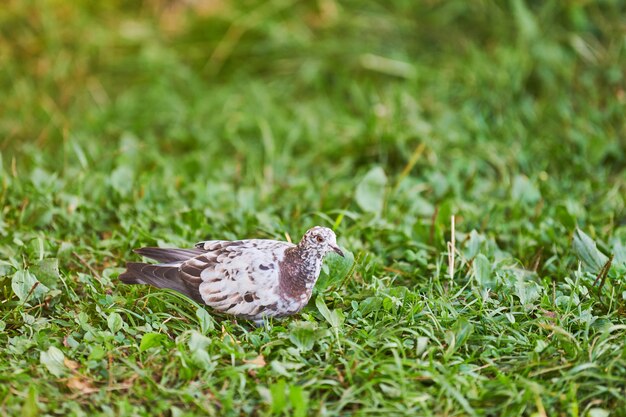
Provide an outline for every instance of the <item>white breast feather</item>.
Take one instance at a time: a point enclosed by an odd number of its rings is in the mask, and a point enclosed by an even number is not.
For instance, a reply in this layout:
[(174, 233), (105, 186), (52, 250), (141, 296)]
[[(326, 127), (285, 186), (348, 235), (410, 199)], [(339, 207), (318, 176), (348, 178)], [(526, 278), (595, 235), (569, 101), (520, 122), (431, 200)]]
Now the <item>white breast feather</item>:
[[(200, 294), (206, 304), (219, 311), (236, 315), (257, 315), (264, 307), (283, 302), (277, 292), (279, 285), (279, 262), (283, 259), (285, 250), (293, 245), (282, 242), (278, 242), (258, 240), (250, 240), (241, 245), (234, 247), (230, 250), (237, 253), (230, 258), (226, 252), (217, 257), (217, 262), (203, 270), (200, 276), (203, 282), (199, 286)], [(209, 253), (213, 247), (219, 247), (219, 241), (204, 242), (204, 247)], [(243, 300), (247, 293), (249, 297), (254, 297), (253, 301)]]

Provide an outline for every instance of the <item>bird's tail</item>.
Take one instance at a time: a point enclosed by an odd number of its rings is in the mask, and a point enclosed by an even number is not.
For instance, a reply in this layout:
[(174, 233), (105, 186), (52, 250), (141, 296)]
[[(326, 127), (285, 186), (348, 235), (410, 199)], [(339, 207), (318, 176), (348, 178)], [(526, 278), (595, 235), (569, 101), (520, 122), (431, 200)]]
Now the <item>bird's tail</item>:
[(199, 302), (203, 302), (197, 289), (190, 288), (179, 276), (179, 266), (172, 264), (164, 264), (158, 265), (130, 262), (126, 264), (127, 270), (119, 276), (119, 279), (126, 284), (141, 284), (150, 285), (159, 288), (166, 288), (176, 291), (193, 299)]

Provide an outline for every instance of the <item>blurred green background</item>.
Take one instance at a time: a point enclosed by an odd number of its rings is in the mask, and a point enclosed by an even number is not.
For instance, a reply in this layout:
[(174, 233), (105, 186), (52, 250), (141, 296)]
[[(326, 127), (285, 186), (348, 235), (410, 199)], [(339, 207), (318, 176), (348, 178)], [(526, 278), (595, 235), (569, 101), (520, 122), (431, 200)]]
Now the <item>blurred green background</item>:
[[(9, 1), (1, 10), (0, 83), (3, 94), (0, 133), (4, 171), (70, 182), (90, 193), (65, 197), (76, 207), (94, 202), (113, 228), (126, 197), (155, 192), (175, 209), (202, 208), (228, 220), (219, 208), (236, 193), (254, 210), (273, 206), (278, 192), (282, 202), (269, 210), (285, 221), (303, 212), (350, 208), (354, 179), (375, 164), (396, 179), (412, 177), (423, 186), (406, 190), (425, 199), (411, 210), (431, 212), (437, 203), (449, 198), (484, 211), (470, 226), (488, 227), (505, 219), (487, 215), (486, 206), (498, 205), (518, 174), (542, 184), (544, 198), (573, 199), (572, 205), (596, 204), (598, 211), (612, 212), (612, 204), (600, 204), (607, 182), (621, 175), (624, 162), (624, 27), (622, 2), (467, 2), (409, 1), (375, 2), (298, 1), (238, 2), (204, 1), (67, 2), (51, 1)], [(58, 225), (59, 232), (89, 232), (100, 225), (73, 215), (71, 225)], [(45, 225), (62, 218), (48, 215), (33, 220)]]
[[(2, 291), (0, 341), (9, 347), (0, 367), (1, 413), (72, 413), (193, 415), (197, 413), (329, 415), (374, 412), (446, 415), (477, 414), (600, 415), (608, 409), (624, 415), (624, 270), (626, 159), (626, 3), (622, 1), (355, 1), (223, 1), (219, 0), (119, 1), (5, 0), (0, 8), (0, 202), (0, 287)], [(332, 308), (310, 306), (301, 319), (256, 332), (229, 321), (214, 322), (169, 293), (117, 286), (115, 277), (135, 246), (156, 244), (186, 246), (203, 239), (258, 237), (296, 240), (314, 223), (336, 228), (340, 244), (354, 253), (358, 264), (347, 281), (328, 272), (317, 292)], [(614, 262), (601, 289), (592, 283), (603, 271), (580, 269), (581, 250), (571, 251), (574, 228), (581, 227)], [(203, 335), (226, 343), (212, 349), (211, 366), (186, 359), (199, 325)], [(456, 215), (458, 285), (447, 280), (450, 215)], [(75, 362), (50, 372), (50, 345)], [(138, 349), (152, 332), (169, 335), (149, 350)], [(260, 354), (268, 366), (250, 374), (248, 361)], [(595, 355), (599, 339), (623, 337)], [(311, 337), (305, 343), (291, 334), (300, 328)], [(24, 284), (38, 281), (49, 291), (34, 291)], [(305, 369), (284, 366), (285, 362), (305, 364)], [(222, 340), (230, 334), (237, 347)]]

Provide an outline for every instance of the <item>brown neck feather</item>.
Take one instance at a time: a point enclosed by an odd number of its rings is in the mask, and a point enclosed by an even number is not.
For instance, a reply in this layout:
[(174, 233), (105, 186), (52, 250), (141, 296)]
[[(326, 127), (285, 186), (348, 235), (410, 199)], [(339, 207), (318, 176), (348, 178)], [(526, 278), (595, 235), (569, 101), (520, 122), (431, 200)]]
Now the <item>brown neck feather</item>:
[[(286, 250), (283, 260), (279, 263), (280, 277), (280, 282), (279, 287), (283, 296), (291, 298), (299, 298), (302, 294), (307, 293), (310, 295), (312, 288), (312, 284), (317, 278), (315, 264), (315, 258), (311, 256), (306, 257), (307, 253), (297, 246)], [(306, 287), (310, 282), (310, 288)]]

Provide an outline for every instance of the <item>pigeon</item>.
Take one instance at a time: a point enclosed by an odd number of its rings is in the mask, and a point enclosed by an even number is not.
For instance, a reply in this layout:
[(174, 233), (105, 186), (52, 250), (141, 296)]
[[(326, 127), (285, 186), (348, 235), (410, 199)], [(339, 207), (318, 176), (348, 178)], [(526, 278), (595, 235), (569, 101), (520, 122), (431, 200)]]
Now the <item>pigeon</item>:
[(317, 226), (308, 230), (297, 245), (288, 242), (260, 239), (238, 240), (234, 241), (216, 240), (199, 242), (191, 249), (144, 247), (133, 252), (161, 263), (155, 264), (132, 262), (126, 263), (127, 270), (118, 277), (122, 282), (128, 284), (144, 284), (176, 291), (196, 301), (207, 305), (217, 312), (251, 320), (257, 325), (261, 324), (265, 317), (283, 317), (295, 314), (307, 305), (320, 273), (323, 257), (331, 251), (343, 257), (343, 252), (337, 245), (335, 233), (329, 228)]

